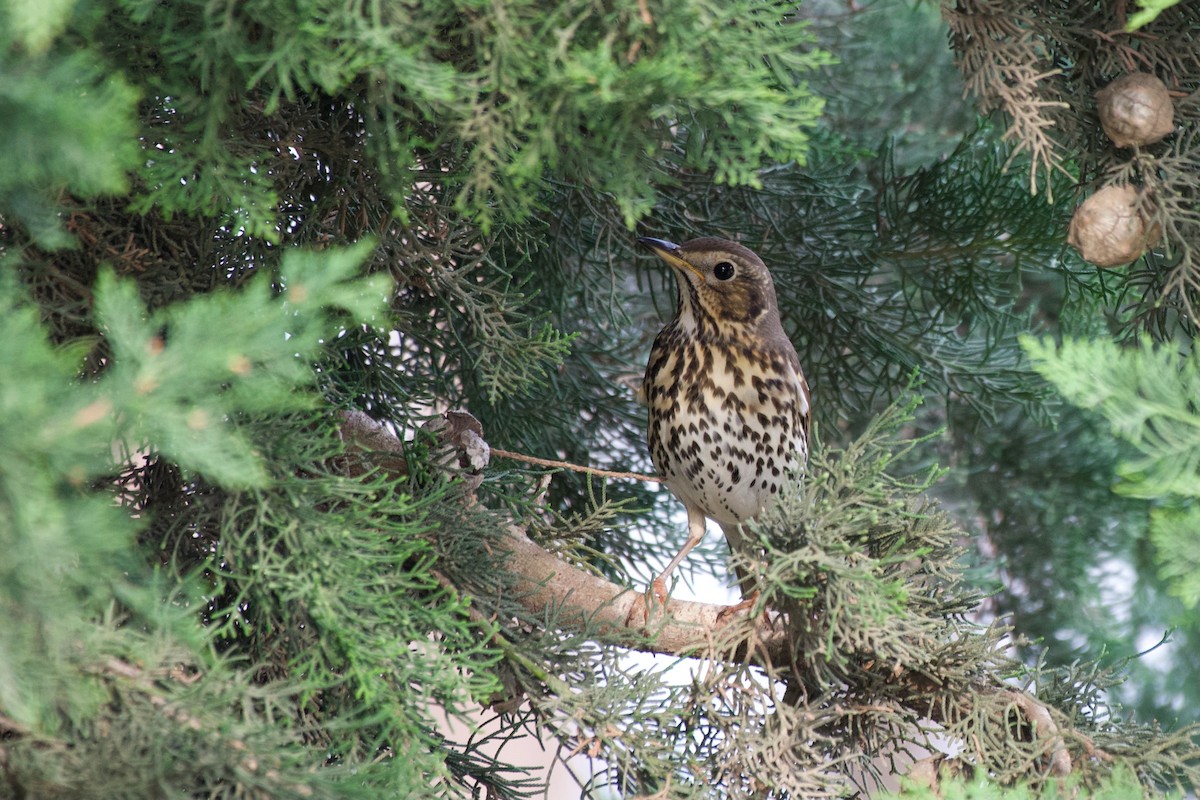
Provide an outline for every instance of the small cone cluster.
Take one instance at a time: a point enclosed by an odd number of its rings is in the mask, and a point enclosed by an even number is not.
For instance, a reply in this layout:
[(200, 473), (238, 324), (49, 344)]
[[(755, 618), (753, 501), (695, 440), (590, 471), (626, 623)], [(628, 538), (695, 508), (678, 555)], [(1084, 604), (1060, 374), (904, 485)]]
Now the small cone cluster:
[[(1157, 243), (1161, 233), (1160, 226), (1148, 222), (1146, 214), (1152, 205), (1140, 189), (1130, 185), (1107, 185), (1097, 191), (1076, 209), (1069, 226), (1068, 241), (1087, 261), (1099, 267), (1114, 267), (1132, 262)], [(1140, 147), (1159, 142), (1174, 130), (1174, 108), (1167, 88), (1160, 79), (1147, 73), (1135, 72), (1113, 81), (1096, 93), (1098, 113), (1104, 132), (1117, 147)]]

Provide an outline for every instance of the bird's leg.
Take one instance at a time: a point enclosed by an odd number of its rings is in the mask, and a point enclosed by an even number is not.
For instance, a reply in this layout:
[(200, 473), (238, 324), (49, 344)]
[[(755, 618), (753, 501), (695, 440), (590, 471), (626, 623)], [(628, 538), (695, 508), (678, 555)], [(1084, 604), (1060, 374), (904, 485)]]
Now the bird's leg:
[(651, 603), (665, 607), (669, 601), (668, 579), (673, 571), (704, 537), (706, 530), (706, 519), (702, 512), (689, 506), (687, 510), (688, 518), (688, 537), (684, 545), (658, 576), (652, 580), (644, 596), (638, 598), (627, 616), (627, 625), (635, 615), (640, 605), (644, 617), (644, 621), (648, 623)]
[(688, 520), (688, 538), (684, 545), (658, 576), (651, 583), (649, 591), (665, 605), (668, 597), (668, 587), (667, 580), (672, 572), (701, 541), (706, 533), (706, 518), (700, 510), (689, 506), (687, 510)]
[[(742, 598), (738, 603), (726, 607), (720, 611), (717, 617), (717, 623), (721, 624), (731, 617), (754, 606), (758, 599), (760, 594), (749, 570), (735, 562), (734, 568)], [(722, 525), (732, 554), (745, 552), (745, 538), (740, 524)]]

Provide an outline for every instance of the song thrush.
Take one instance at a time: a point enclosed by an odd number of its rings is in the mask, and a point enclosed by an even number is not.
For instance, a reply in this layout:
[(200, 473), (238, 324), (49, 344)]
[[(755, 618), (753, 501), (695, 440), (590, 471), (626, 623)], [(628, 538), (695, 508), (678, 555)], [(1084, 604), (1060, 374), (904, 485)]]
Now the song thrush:
[[(703, 538), (707, 517), (721, 525), (732, 552), (743, 551), (742, 525), (762, 512), (782, 489), (789, 472), (807, 463), (810, 399), (808, 387), (795, 349), (782, 328), (773, 281), (763, 261), (744, 245), (708, 236), (678, 244), (653, 238), (638, 239), (672, 268), (679, 286), (676, 316), (655, 337), (642, 387), (648, 407), (648, 440), (652, 461), (668, 487), (685, 504), (688, 520), (688, 540), (650, 587), (660, 600), (665, 602), (668, 576)], [(737, 574), (744, 597), (752, 592), (748, 575), (741, 569)]]

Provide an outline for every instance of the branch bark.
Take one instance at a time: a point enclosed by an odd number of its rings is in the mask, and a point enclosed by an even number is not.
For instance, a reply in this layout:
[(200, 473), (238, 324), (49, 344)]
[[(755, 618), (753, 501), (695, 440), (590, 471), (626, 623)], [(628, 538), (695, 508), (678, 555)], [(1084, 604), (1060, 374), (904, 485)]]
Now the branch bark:
[[(681, 656), (698, 656), (721, 652), (729, 656), (779, 663), (786, 650), (786, 633), (761, 615), (752, 626), (750, 636), (745, 635), (746, 625), (731, 624), (748, 616), (746, 609), (729, 613), (729, 606), (670, 598), (665, 605), (647, 602), (644, 593), (612, 582), (566, 562), (532, 541), (518, 525), (504, 527), (504, 566), (519, 578), (514, 590), (522, 606), (539, 615), (552, 606), (562, 624), (596, 627), (610, 642), (642, 651)], [(375, 456), (370, 466), (404, 474), (403, 446), (399, 439), (381, 424), (359, 411), (342, 412), (341, 434), (350, 449)], [(462, 412), (449, 412), (438, 432), (457, 454), (457, 466), (470, 472), (482, 470), (490, 453), (477, 420)], [(721, 632), (739, 630), (738, 642)]]

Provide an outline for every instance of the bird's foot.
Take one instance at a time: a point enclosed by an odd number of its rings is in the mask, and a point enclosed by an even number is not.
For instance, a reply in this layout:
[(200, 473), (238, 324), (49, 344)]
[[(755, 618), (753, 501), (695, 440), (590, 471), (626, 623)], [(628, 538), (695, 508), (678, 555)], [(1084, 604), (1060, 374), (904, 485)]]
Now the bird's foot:
[[(723, 625), (730, 621), (735, 616), (753, 607), (759, 599), (760, 592), (756, 590), (745, 596), (740, 602), (725, 607), (717, 614), (716, 621), (716, 625)], [(764, 609), (764, 619), (766, 619), (766, 613)]]
[(637, 595), (626, 616), (625, 625), (629, 627), (634, 627), (638, 624), (636, 620), (640, 616), (640, 623), (644, 628), (649, 624), (651, 606), (665, 609), (669, 601), (669, 597), (665, 581), (661, 576), (653, 580), (645, 593)]
[(651, 582), (646, 594), (647, 600), (652, 594), (657, 603), (665, 608), (669, 600), (669, 596), (666, 584), (664, 578), (658, 577)]

